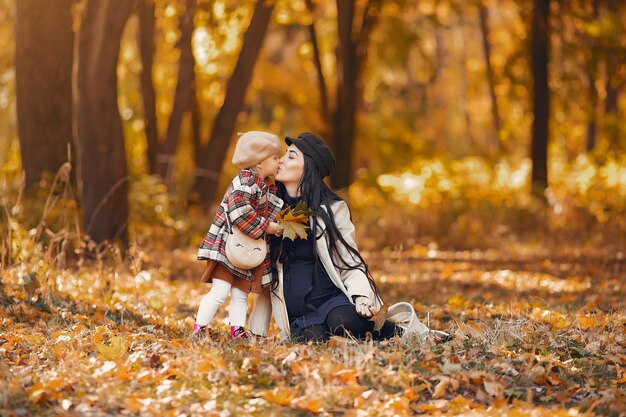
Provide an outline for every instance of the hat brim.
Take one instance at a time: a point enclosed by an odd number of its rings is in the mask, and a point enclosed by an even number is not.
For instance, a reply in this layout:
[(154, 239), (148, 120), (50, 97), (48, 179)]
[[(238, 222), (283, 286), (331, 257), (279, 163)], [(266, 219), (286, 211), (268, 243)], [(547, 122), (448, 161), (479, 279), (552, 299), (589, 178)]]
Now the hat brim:
[(291, 145), (296, 141), (296, 139), (291, 137), (285, 137), (284, 140), (286, 144), (290, 146)]

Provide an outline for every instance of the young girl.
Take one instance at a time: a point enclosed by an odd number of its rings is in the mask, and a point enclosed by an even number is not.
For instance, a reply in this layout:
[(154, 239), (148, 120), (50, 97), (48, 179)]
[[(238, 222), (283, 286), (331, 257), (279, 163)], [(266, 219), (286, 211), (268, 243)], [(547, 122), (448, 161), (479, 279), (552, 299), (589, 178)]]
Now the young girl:
[(239, 137), (232, 160), (241, 170), (231, 183), (217, 211), (215, 218), (198, 251), (198, 260), (207, 260), (207, 268), (202, 278), (202, 282), (212, 282), (212, 288), (201, 300), (194, 325), (193, 336), (198, 338), (201, 331), (206, 329), (219, 307), (230, 293), (231, 299), (229, 306), (230, 338), (246, 338), (244, 328), (247, 311), (247, 297), (249, 292), (260, 293), (262, 287), (271, 283), (271, 276), (269, 256), (259, 266), (252, 270), (243, 270), (232, 265), (226, 257), (226, 236), (230, 230), (229, 226), (236, 227), (252, 238), (257, 239), (265, 233), (274, 234), (278, 233), (278, 224), (274, 221), (284, 202), (276, 196), (276, 187), (271, 179), (277, 173), (279, 158), (280, 142), (277, 136), (266, 132), (251, 131), (243, 134)]

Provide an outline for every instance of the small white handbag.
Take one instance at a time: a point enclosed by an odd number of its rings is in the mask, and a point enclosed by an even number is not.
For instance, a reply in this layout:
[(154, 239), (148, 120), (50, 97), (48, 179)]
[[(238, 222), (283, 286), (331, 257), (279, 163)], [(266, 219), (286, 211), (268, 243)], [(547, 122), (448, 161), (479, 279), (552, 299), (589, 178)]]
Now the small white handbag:
[(235, 267), (245, 270), (250, 270), (255, 268), (261, 264), (265, 259), (267, 251), (265, 232), (261, 238), (255, 239), (247, 235), (237, 228), (230, 224), (228, 210), (225, 214), (229, 232), (226, 241), (225, 250), (228, 261)]
[(404, 330), (403, 339), (415, 336), (419, 338), (426, 338), (430, 331), (428, 327), (419, 320), (413, 307), (409, 302), (400, 302), (390, 306), (387, 312), (387, 320), (395, 324)]
[(435, 340), (443, 342), (450, 339), (451, 335), (443, 331), (429, 329), (426, 325), (419, 320), (413, 306), (407, 302), (399, 302), (389, 307), (387, 311), (387, 315), (386, 319), (404, 330), (402, 337), (402, 339), (407, 341), (416, 337), (420, 340), (426, 339), (429, 335), (433, 336)]

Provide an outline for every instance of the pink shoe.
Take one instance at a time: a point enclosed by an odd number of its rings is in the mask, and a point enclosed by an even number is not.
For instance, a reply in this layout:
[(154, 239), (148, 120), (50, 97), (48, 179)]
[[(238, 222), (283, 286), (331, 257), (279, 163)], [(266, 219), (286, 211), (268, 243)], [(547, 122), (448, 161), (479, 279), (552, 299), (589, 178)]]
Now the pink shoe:
[(207, 325), (201, 325), (197, 323), (194, 324), (194, 325), (192, 334), (194, 338), (199, 338), (200, 336), (200, 332), (207, 329)]
[(248, 337), (243, 326), (231, 326), (230, 329), (230, 338), (231, 340), (236, 339), (247, 339)]

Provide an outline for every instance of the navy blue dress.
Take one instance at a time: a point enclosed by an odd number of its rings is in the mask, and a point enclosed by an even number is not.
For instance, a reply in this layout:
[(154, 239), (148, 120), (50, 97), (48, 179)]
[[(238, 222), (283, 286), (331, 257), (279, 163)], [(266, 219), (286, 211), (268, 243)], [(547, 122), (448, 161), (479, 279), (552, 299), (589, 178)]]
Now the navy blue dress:
[[(324, 324), (329, 313), (334, 309), (338, 307), (352, 304), (344, 293), (333, 283), (321, 262), (314, 257), (314, 240), (311, 230), (308, 230), (307, 240), (298, 238), (294, 241), (287, 239), (282, 239), (282, 245), (280, 259), (283, 264), (283, 288), (292, 337), (298, 338), (303, 329), (310, 326)], [(299, 199), (287, 199), (285, 203), (292, 206), (297, 203)]]

